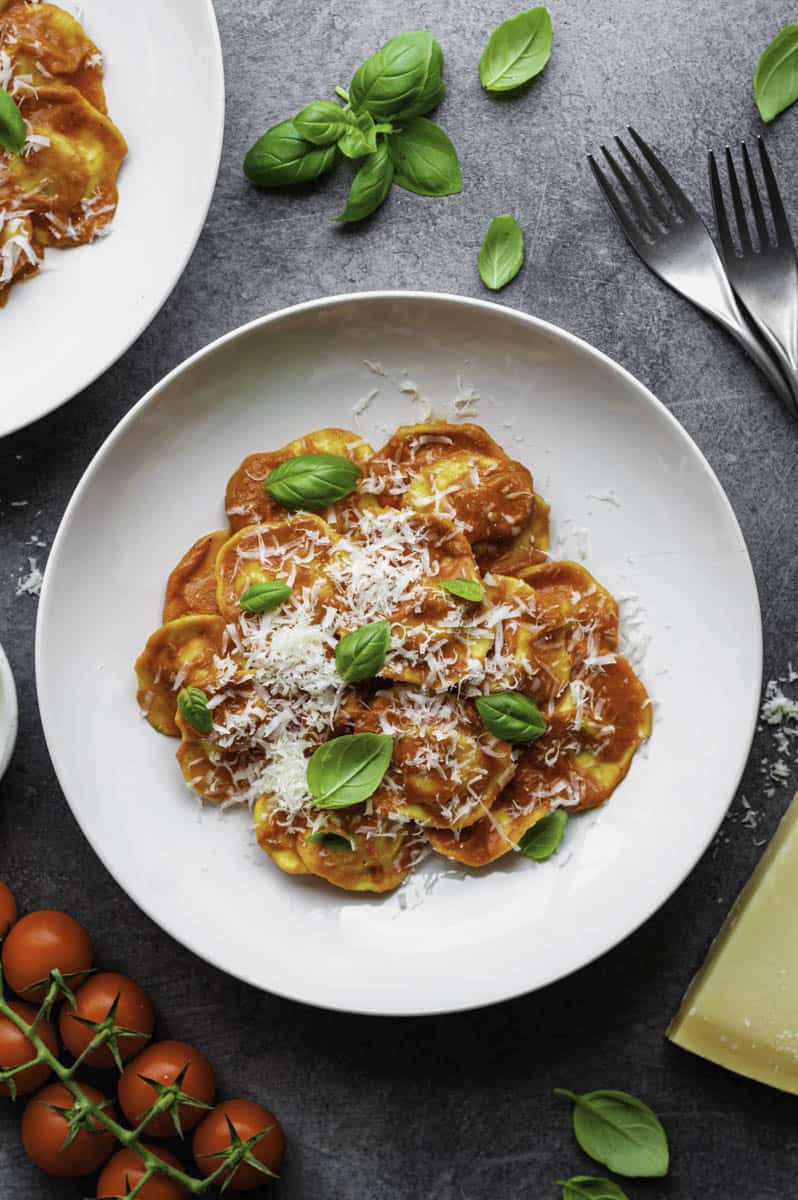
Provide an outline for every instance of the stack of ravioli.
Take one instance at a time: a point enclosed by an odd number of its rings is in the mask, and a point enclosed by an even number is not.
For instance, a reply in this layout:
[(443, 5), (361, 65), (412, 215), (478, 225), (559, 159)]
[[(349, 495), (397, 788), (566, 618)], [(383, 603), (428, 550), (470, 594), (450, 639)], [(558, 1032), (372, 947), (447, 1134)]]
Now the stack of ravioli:
[(117, 207), (117, 176), (128, 149), (123, 136), (108, 116), (103, 83), (102, 55), (75, 18), (56, 5), (15, 0), (0, 0), (0, 84), (17, 102), (26, 125), (27, 141), (19, 155), (0, 148), (0, 307), (6, 303), (11, 285), (38, 272), (47, 247), (69, 248), (86, 243), (107, 232)]
[[(140, 708), (156, 730), (181, 739), (177, 757), (188, 786), (213, 804), (247, 803), (253, 809), (258, 842), (279, 867), (290, 874), (312, 873), (353, 892), (385, 892), (399, 885), (418, 862), (433, 852), (471, 867), (482, 867), (511, 852), (534, 824), (559, 806), (578, 812), (604, 803), (629, 770), (635, 751), (651, 732), (651, 708), (645, 689), (618, 648), (618, 607), (612, 596), (579, 563), (549, 559), (548, 506), (535, 491), (530, 473), (477, 425), (434, 422), (400, 428), (378, 452), (349, 430), (328, 429), (297, 439), (278, 451), (250, 454), (227, 483), (226, 506), (229, 527), (203, 536), (189, 549), (168, 577), (162, 626), (153, 633), (136, 664)], [(343, 733), (387, 733), (394, 743), (390, 767), (367, 801), (331, 811), (318, 808), (307, 784), (307, 760), (320, 745)], [(345, 456), (361, 469), (354, 491), (318, 512), (287, 512), (263, 486), (271, 472), (291, 458), (325, 454)], [(474, 702), (481, 695), (512, 692), (532, 698), (546, 721), (546, 733), (527, 746), (512, 745), (487, 731)], [(350, 685), (336, 673), (335, 648), (342, 635), (377, 621), (390, 623), (390, 645), (378, 677)], [(277, 580), (291, 587), (290, 597), (270, 612), (246, 612), (240, 598), (254, 584)], [(203, 733), (186, 720), (175, 704), (180, 689), (201, 688), (211, 709), (210, 729)], [(440, 585), (445, 580), (476, 581), (480, 600), (464, 600)]]

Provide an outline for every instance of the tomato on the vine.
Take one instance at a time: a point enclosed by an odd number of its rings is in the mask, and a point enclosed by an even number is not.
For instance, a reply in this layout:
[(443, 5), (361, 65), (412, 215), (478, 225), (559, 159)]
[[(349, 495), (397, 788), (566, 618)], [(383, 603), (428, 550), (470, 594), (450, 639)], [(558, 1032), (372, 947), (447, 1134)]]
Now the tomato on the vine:
[(82, 925), (66, 913), (53, 910), (42, 910), (28, 914), (15, 923), (2, 945), (2, 962), (5, 979), (14, 991), (27, 1000), (40, 1001), (46, 996), (49, 972), (57, 967), (67, 979), (67, 983), (73, 990), (81, 985), (93, 962), (93, 947), (89, 935)]
[[(112, 1152), (115, 1144), (115, 1137), (95, 1120), (90, 1128), (80, 1128), (71, 1143), (65, 1147), (64, 1143), (69, 1131), (68, 1120), (61, 1110), (69, 1110), (75, 1102), (69, 1090), (61, 1083), (53, 1083), (43, 1089), (28, 1101), (22, 1117), (21, 1133), (24, 1149), (33, 1163), (47, 1173), (56, 1176), (72, 1177), (90, 1174), (99, 1169)], [(100, 1091), (82, 1083), (82, 1091), (91, 1103), (98, 1104), (106, 1100)]]
[[(212, 1102), (215, 1088), (215, 1076), (212, 1068), (203, 1054), (187, 1043), (169, 1040), (150, 1045), (126, 1066), (118, 1084), (118, 1097), (121, 1108), (130, 1123), (136, 1127), (159, 1096), (158, 1091), (147, 1079), (163, 1086), (173, 1085), (187, 1063), (188, 1067), (180, 1086), (182, 1092), (207, 1107)], [(170, 1111), (155, 1115), (145, 1126), (148, 1136), (165, 1137), (175, 1135), (175, 1125)], [(205, 1109), (183, 1103), (177, 1107), (181, 1128), (189, 1131), (201, 1120)]]
[[(126, 1148), (119, 1151), (107, 1162), (100, 1175), (96, 1189), (96, 1197), (100, 1200), (125, 1196), (134, 1189), (146, 1171), (143, 1160), (133, 1149)], [(164, 1175), (156, 1174), (136, 1193), (137, 1200), (183, 1200), (188, 1191), (183, 1184)], [(145, 1145), (146, 1149), (174, 1168), (183, 1169), (179, 1160), (167, 1150), (151, 1145)]]
[[(198, 1169), (206, 1177), (212, 1174), (223, 1162), (222, 1154), (231, 1146), (230, 1121), (242, 1143), (268, 1129), (268, 1132), (250, 1148), (252, 1156), (276, 1175), (285, 1153), (285, 1137), (279, 1121), (269, 1110), (257, 1103), (247, 1100), (235, 1099), (222, 1102), (206, 1115), (197, 1128), (193, 1139), (192, 1152)], [(229, 1190), (238, 1191), (252, 1190), (268, 1182), (270, 1177), (249, 1163), (242, 1163), (226, 1186)], [(221, 1182), (228, 1177), (223, 1174)]]
[[(0, 1015), (0, 1070), (15, 1068), (36, 1058), (36, 1049), (27, 1036), (6, 1015)], [(51, 1068), (43, 1062), (13, 1076), (17, 1094), (24, 1095), (37, 1090), (45, 1084), (51, 1073)], [(54, 1028), (48, 1021), (42, 1021), (37, 1028), (38, 1035), (53, 1055), (57, 1055), (58, 1047)], [(36, 1008), (18, 1001), (9, 1001), (9, 1007), (30, 1026), (36, 1018)], [(10, 1096), (11, 1089), (8, 1083), (0, 1083), (0, 1096)]]
[[(139, 1032), (141, 1037), (120, 1036), (115, 1039), (121, 1061), (127, 1062), (142, 1050), (152, 1035), (155, 1019), (154, 1008), (147, 993), (133, 980), (121, 973), (103, 972), (89, 977), (77, 992), (75, 1010), (65, 1001), (59, 1014), (59, 1033), (66, 1048), (76, 1059), (95, 1037), (95, 1031), (82, 1023), (78, 1018), (100, 1024), (108, 1017), (115, 1001), (117, 1001), (114, 1022), (118, 1027)], [(98, 1068), (110, 1068), (116, 1065), (109, 1045), (102, 1045), (89, 1053), (83, 1061), (88, 1065)]]
[(15, 898), (9, 887), (4, 881), (0, 880), (0, 939), (4, 938), (13, 924), (17, 919), (17, 907)]

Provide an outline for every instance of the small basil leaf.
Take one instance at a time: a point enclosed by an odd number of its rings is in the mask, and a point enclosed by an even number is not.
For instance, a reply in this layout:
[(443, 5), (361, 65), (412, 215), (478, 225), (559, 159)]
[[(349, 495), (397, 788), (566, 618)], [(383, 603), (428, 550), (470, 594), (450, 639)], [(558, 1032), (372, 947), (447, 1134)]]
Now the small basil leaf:
[(383, 666), (391, 638), (390, 622), (382, 620), (366, 625), (347, 634), (337, 643), (335, 655), (337, 672), (344, 681), (352, 683), (375, 677)]
[(339, 105), (332, 101), (322, 100), (306, 106), (294, 119), (293, 123), (298, 134), (307, 141), (317, 145), (327, 145), (337, 141), (348, 127), (347, 115)]
[(205, 692), (201, 689), (196, 687), (187, 687), (180, 690), (177, 697), (177, 706), (185, 721), (199, 732), (205, 735), (210, 733), (212, 726), (212, 715)]
[(550, 58), (552, 46), (552, 26), (550, 14), (544, 6), (537, 6), (505, 21), (493, 31), (480, 59), (479, 72), (482, 85), (488, 92), (504, 92), (513, 90), (526, 83), (541, 72)]
[(493, 290), (501, 289), (514, 279), (520, 270), (524, 260), (524, 241), (522, 232), (513, 216), (507, 213), (493, 218), (479, 253), (479, 271), (484, 284)]
[(263, 486), (272, 498), (287, 508), (315, 511), (341, 499), (355, 490), (362, 471), (358, 465), (346, 457), (332, 454), (298, 456), (286, 460), (267, 476)]
[(798, 100), (798, 25), (792, 23), (780, 31), (765, 49), (758, 62), (753, 82), (754, 98), (763, 121), (769, 122)]
[(579, 1095), (564, 1089), (554, 1089), (556, 1094), (564, 1096), (574, 1101), (573, 1126), (576, 1139), (585, 1153), (617, 1174), (628, 1177), (641, 1178), (664, 1177), (669, 1167), (669, 1151), (667, 1138), (664, 1128), (652, 1110), (640, 1100), (626, 1093), (612, 1090), (599, 1090)]
[(0, 88), (0, 145), (13, 153), (17, 153), (22, 150), (26, 140), (26, 129), (19, 107), (7, 91)]
[(380, 207), (389, 193), (393, 179), (393, 167), (386, 142), (382, 142), (377, 148), (376, 152), (366, 158), (354, 177), (344, 212), (336, 219), (340, 222), (352, 222), (361, 220), (370, 215)]
[(356, 111), (368, 110), (377, 120), (405, 120), (424, 114), (440, 103), (445, 91), (441, 75), (443, 60), (442, 50), (432, 35), (424, 31), (412, 31), (395, 36), (357, 69), (349, 89), (349, 100)]
[(461, 599), (476, 603), (481, 602), (485, 594), (482, 584), (475, 580), (457, 579), (443, 580), (440, 584), (442, 589)]
[(390, 763), (393, 751), (393, 740), (388, 734), (358, 733), (337, 737), (319, 747), (309, 759), (307, 769), (307, 783), (316, 807), (324, 809), (339, 809), (365, 801), (377, 790)]
[(338, 142), (338, 147), (348, 158), (358, 158), (375, 152), (377, 148), (375, 121), (369, 112), (364, 112), (356, 115), (350, 114), (350, 119), (345, 130)]
[(563, 808), (555, 810), (535, 823), (522, 837), (519, 842), (519, 850), (527, 857), (539, 862), (545, 861), (556, 852), (562, 841), (568, 821), (568, 814)]
[(437, 125), (423, 117), (416, 117), (405, 124), (403, 128), (392, 135), (388, 144), (394, 167), (394, 182), (407, 190), (421, 195), (442, 196), (459, 193), (463, 187), (456, 150), (445, 132)]
[(475, 702), (484, 726), (498, 739), (513, 743), (526, 743), (541, 737), (546, 731), (547, 725), (534, 701), (522, 694), (509, 692), (478, 697)]
[(326, 849), (338, 851), (353, 852), (355, 849), (355, 839), (339, 833), (331, 831), (320, 830), (309, 835), (305, 840), (308, 843), (321, 845)]
[(263, 134), (247, 153), (243, 165), (244, 173), (255, 185), (263, 187), (275, 187), (307, 182), (317, 178), (331, 167), (335, 159), (336, 149), (335, 144), (319, 147), (308, 141), (299, 134), (292, 120), (287, 120), (276, 125)]
[(283, 581), (271, 580), (256, 583), (248, 587), (242, 594), (240, 598), (240, 607), (245, 611), (251, 613), (264, 613), (277, 607), (290, 597), (293, 589)]
[(568, 1180), (558, 1180), (556, 1184), (562, 1188), (562, 1200), (629, 1200), (626, 1194), (615, 1181), (601, 1178), (581, 1175), (575, 1176)]

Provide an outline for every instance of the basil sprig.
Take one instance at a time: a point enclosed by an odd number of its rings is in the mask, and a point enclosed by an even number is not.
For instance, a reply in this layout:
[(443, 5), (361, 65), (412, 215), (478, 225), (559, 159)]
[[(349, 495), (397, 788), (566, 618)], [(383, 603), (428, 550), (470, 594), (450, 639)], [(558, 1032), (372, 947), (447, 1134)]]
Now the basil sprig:
[(200, 688), (192, 686), (183, 688), (179, 692), (177, 698), (177, 708), (186, 722), (203, 735), (209, 734), (212, 727), (212, 714), (205, 692)]
[(452, 579), (441, 581), (440, 587), (458, 598), (475, 603), (481, 602), (485, 595), (484, 588), (481, 583), (475, 580), (459, 579)]
[(558, 1087), (554, 1092), (573, 1101), (573, 1130), (579, 1145), (587, 1155), (621, 1176), (636, 1178), (652, 1178), (666, 1176), (669, 1166), (669, 1148), (665, 1130), (654, 1112), (642, 1101), (624, 1092), (611, 1090), (598, 1090), (580, 1095)]
[(376, 151), (366, 157), (353, 179), (346, 206), (342, 214), (336, 219), (340, 222), (356, 222), (370, 215), (380, 207), (386, 198), (393, 182), (394, 170), (386, 142), (382, 142), (377, 147)]
[(482, 85), (488, 92), (501, 93), (515, 90), (532, 79), (542, 71), (550, 58), (552, 47), (552, 26), (550, 14), (544, 6), (537, 6), (505, 21), (493, 31), (480, 59), (479, 72)]
[(20, 153), (26, 141), (26, 129), (19, 107), (11, 96), (4, 89), (0, 88), (0, 145), (13, 153)]
[(332, 454), (294, 456), (280, 464), (265, 478), (263, 486), (271, 497), (287, 509), (315, 511), (340, 500), (354, 491), (361, 474), (361, 468), (348, 457)]
[(425, 196), (443, 196), (459, 193), (463, 187), (457, 154), (452, 143), (443, 129), (424, 117), (416, 117), (404, 123), (402, 129), (389, 138), (389, 148), (394, 168), (394, 182), (406, 190)]
[(310, 834), (305, 840), (308, 844), (320, 844), (323, 848), (342, 852), (354, 852), (356, 844), (354, 838), (335, 831), (320, 830)]
[(365, 801), (377, 790), (390, 764), (393, 751), (393, 740), (389, 735), (369, 733), (358, 733), (339, 736), (321, 745), (308, 760), (306, 778), (315, 806), (322, 809), (340, 809)]
[(337, 644), (335, 654), (337, 672), (344, 681), (352, 683), (375, 677), (383, 666), (391, 638), (391, 627), (388, 621), (382, 620), (358, 628), (345, 635)]
[(283, 581), (275, 580), (270, 580), (252, 584), (241, 594), (239, 602), (241, 609), (247, 612), (259, 614), (269, 611), (277, 607), (290, 597), (293, 589)]
[(493, 290), (498, 290), (504, 287), (515, 278), (523, 265), (524, 257), (524, 241), (523, 234), (514, 217), (510, 214), (504, 214), (494, 218), (491, 222), (480, 251), (478, 261), (480, 276), (487, 287)]
[(764, 50), (758, 62), (753, 82), (754, 98), (763, 121), (768, 123), (798, 100), (798, 25), (790, 24), (781, 30)]
[(581, 1175), (567, 1180), (558, 1180), (556, 1184), (562, 1188), (562, 1200), (629, 1200), (626, 1194), (615, 1181), (597, 1177)]
[(249, 150), (244, 161), (244, 172), (251, 181), (260, 187), (275, 187), (307, 182), (315, 179), (331, 168), (335, 159), (336, 149), (335, 144), (318, 146), (302, 137), (292, 120), (286, 120), (268, 130)]
[(537, 862), (545, 861), (557, 851), (563, 839), (568, 821), (568, 812), (560, 807), (539, 820), (523, 835), (518, 844), (521, 853)]
[(547, 725), (534, 701), (521, 693), (508, 692), (477, 697), (475, 703), (482, 721), (489, 732), (499, 739), (512, 743), (528, 743), (542, 736), (546, 731)]
[(338, 140), (338, 147), (347, 158), (355, 159), (377, 152), (377, 126), (372, 115), (367, 111), (357, 114), (350, 114), (344, 131)]

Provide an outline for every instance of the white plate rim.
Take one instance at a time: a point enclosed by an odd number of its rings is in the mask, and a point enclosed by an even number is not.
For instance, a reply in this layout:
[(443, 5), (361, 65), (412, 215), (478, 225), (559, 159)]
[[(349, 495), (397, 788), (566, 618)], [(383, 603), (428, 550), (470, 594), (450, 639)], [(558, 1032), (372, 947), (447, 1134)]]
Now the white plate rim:
[(369, 1016), (402, 1017), (434, 1016), (478, 1009), (536, 992), (583, 969), (628, 939), (665, 904), (689, 876), (717, 833), (737, 790), (748, 759), (758, 720), (763, 664), (763, 639), (760, 604), (752, 563), (737, 517), (727, 496), (705, 455), (666, 406), (627, 369), (585, 340), (555, 324), (510, 307), (485, 300), (446, 292), (384, 289), (319, 297), (268, 313), (220, 336), (171, 370), (124, 415), (93, 456), (71, 496), (52, 545), (39, 602), (35, 635), (35, 680), (43, 731), (56, 775), (61, 782), (57, 752), (51, 743), (46, 705), (42, 703), (42, 648), (50, 607), (58, 602), (48, 582), (56, 573), (49, 566), (57, 564), (75, 512), (99, 462), (136, 419), (169, 385), (173, 378), (236, 339), (264, 326), (331, 306), (376, 301), (440, 301), (503, 314), (582, 351), (616, 372), (645, 402), (654, 406), (689, 452), (695, 456), (730, 521), (749, 580), (748, 599), (758, 634), (751, 663), (749, 712), (741, 714), (743, 735), (737, 742), (737, 756), (729, 777), (736, 781), (708, 836), (677, 873), (619, 937), (613, 933), (601, 943), (593, 944), (584, 958), (565, 971), (555, 969), (528, 988), (513, 986), (477, 1003), (400, 1009), (361, 1007), (309, 1000), (307, 996), (274, 986), (267, 988), (243, 969), (220, 965), (198, 946), (175, 931), (135, 889), (129, 889), (110, 867), (63, 789), (73, 816), (96, 855), (122, 889), (154, 923), (206, 963), (261, 991), (323, 1009)]
[(18, 702), (15, 682), (9, 661), (1, 644), (0, 647), (0, 781), (8, 766), (15, 747), (18, 728)]
[(226, 112), (226, 94), (223, 53), (218, 22), (212, 0), (200, 0), (209, 20), (214, 43), (215, 83), (219, 93), (220, 103), (217, 109), (216, 127), (209, 129), (211, 144), (215, 144), (213, 179), (206, 201), (186, 245), (185, 251), (173, 276), (166, 285), (161, 295), (151, 305), (126, 341), (114, 351), (112, 357), (90, 373), (83, 382), (67, 395), (19, 420), (12, 420), (6, 427), (0, 428), (0, 439), (11, 436), (61, 408), (90, 386), (123, 357), (150, 325), (163, 308), (182, 277), (204, 229), (215, 191), (221, 162)]

